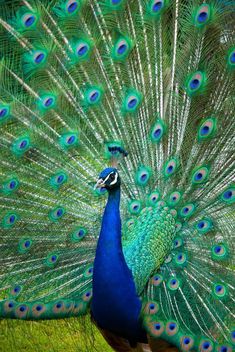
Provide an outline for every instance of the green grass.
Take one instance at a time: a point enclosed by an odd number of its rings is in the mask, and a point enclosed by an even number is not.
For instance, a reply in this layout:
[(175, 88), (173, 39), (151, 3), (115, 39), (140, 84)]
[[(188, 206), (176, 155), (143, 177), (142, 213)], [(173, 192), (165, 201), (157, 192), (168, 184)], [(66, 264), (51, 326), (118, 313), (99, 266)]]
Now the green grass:
[(91, 352), (95, 351), (100, 352), (111, 352), (112, 350), (107, 344), (95, 326), (90, 322), (89, 318), (84, 319), (74, 318), (69, 318), (71, 319), (34, 322), (17, 320), (0, 320), (0, 351), (3, 352), (60, 352)]

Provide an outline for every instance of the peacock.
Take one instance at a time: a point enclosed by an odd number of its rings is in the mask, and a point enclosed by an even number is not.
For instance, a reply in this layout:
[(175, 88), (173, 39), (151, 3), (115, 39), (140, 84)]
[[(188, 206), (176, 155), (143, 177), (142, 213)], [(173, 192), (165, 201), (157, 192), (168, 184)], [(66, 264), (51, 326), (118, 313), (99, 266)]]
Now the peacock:
[(113, 349), (118, 352), (143, 351), (171, 351), (232, 352), (235, 345), (234, 299), (235, 267), (234, 212), (235, 192), (234, 176), (235, 124), (234, 114), (235, 106), (235, 5), (233, 1), (207, 0), (62, 0), (0, 0), (0, 198), (0, 318), (5, 319), (38, 320), (65, 319), (89, 316)]

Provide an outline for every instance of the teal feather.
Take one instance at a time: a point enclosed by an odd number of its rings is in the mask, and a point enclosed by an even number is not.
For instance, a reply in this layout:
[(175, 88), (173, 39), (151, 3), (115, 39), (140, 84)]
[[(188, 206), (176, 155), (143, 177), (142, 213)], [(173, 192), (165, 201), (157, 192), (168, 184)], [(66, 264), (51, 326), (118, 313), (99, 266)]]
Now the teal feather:
[[(0, 317), (5, 319), (44, 320), (83, 316), (91, 313), (93, 271), (97, 242), (109, 190), (105, 188), (93, 189), (101, 170), (109, 164), (118, 170), (122, 195), (120, 206), (122, 225), (121, 249), (142, 305), (140, 320), (149, 338), (149, 344), (154, 352), (160, 337), (181, 351), (232, 351), (234, 344), (234, 205), (235, 197), (234, 174), (234, 76), (235, 54), (233, 21), (234, 3), (217, 0), (202, 2), (198, 1), (114, 0), (83, 0), (23, 1), (0, 1), (0, 259)], [(100, 326), (103, 335), (114, 345), (113, 331), (104, 332)], [(103, 290), (115, 295), (108, 281)], [(133, 347), (138, 340), (123, 343)], [(83, 328), (87, 336), (91, 336), (90, 329)], [(128, 312), (128, 307), (124, 307), (122, 313)]]

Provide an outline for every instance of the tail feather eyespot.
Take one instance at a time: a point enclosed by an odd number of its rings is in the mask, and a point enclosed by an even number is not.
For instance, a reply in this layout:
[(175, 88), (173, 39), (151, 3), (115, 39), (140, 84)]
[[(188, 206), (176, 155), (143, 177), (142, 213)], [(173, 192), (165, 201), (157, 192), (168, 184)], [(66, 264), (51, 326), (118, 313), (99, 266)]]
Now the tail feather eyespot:
[(112, 49), (111, 56), (114, 61), (125, 61), (128, 57), (133, 47), (133, 44), (130, 38), (121, 36), (121, 37), (118, 38), (114, 44), (114, 45)]
[(188, 351), (191, 350), (195, 343), (194, 339), (193, 337), (188, 335), (185, 335), (181, 337), (180, 342), (181, 349), (184, 351)]
[(191, 97), (200, 93), (202, 93), (206, 85), (207, 79), (206, 80), (206, 75), (205, 73), (201, 71), (197, 71), (189, 76), (186, 81), (186, 83), (185, 85), (187, 94)]
[(212, 17), (212, 7), (208, 4), (205, 3), (201, 5), (194, 11), (194, 24), (196, 27), (201, 28), (208, 24)]

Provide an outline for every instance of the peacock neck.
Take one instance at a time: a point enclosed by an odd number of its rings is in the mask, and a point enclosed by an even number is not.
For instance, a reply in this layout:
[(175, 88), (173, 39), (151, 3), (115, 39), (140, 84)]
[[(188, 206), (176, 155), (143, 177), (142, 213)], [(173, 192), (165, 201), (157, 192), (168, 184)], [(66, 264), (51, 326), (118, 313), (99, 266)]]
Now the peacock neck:
[[(95, 264), (102, 263), (103, 268), (107, 267), (111, 270), (115, 270), (115, 264), (119, 265), (121, 261), (125, 262), (124, 256), (122, 253), (121, 235), (121, 231), (120, 206), (120, 198), (121, 194), (120, 187), (119, 187), (109, 192), (108, 200), (105, 209), (103, 216), (100, 234), (97, 247)], [(111, 258), (116, 258), (116, 262), (113, 262)]]
[(120, 187), (118, 187), (110, 191), (109, 192), (108, 201), (106, 207), (107, 208), (111, 206), (117, 206), (118, 210), (119, 210), (121, 194), (121, 190)]
[(141, 308), (141, 303), (137, 295), (135, 285), (132, 274), (126, 263), (122, 249), (121, 235), (120, 202), (120, 187), (109, 192), (108, 201), (104, 212), (100, 234), (98, 242), (94, 264), (93, 281), (93, 289), (92, 310), (93, 316), (97, 323), (101, 328), (109, 330), (132, 340), (138, 339), (142, 333), (142, 329), (139, 321), (139, 317)]
[[(104, 244), (108, 245), (108, 251), (112, 249), (121, 249), (121, 230), (120, 207), (120, 203), (121, 191), (119, 187), (109, 192), (108, 200), (105, 209), (103, 217), (99, 241)], [(107, 247), (103, 247), (104, 250)]]

